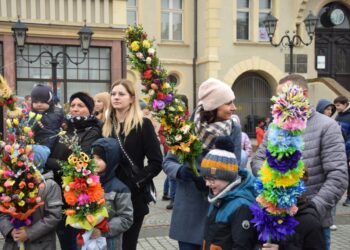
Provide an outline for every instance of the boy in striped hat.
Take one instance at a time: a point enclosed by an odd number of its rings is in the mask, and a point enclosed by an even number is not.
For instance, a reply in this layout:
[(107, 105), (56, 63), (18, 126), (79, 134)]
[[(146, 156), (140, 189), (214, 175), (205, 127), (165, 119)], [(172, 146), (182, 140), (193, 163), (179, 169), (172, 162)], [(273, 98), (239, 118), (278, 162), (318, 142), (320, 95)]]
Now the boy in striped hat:
[(257, 244), (257, 233), (250, 221), (253, 218), (249, 207), (255, 200), (255, 193), (254, 188), (255, 178), (246, 170), (238, 170), (238, 163), (235, 154), (233, 154), (233, 145), (232, 140), (226, 136), (221, 136), (216, 139), (215, 144), (215, 149), (209, 151), (203, 159), (201, 163), (201, 174), (204, 178), (210, 190), (208, 198), (210, 205), (207, 220), (203, 246), (203, 250), (216, 249), (254, 249)]

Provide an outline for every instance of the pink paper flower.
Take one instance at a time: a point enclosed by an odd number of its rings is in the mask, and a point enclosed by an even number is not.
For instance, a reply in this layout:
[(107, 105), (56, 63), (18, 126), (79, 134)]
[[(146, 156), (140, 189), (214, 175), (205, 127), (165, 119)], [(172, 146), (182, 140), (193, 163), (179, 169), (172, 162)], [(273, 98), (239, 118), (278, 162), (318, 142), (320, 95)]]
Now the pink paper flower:
[(78, 198), (78, 203), (80, 206), (83, 205), (88, 204), (90, 201), (89, 196), (86, 194), (80, 194)]

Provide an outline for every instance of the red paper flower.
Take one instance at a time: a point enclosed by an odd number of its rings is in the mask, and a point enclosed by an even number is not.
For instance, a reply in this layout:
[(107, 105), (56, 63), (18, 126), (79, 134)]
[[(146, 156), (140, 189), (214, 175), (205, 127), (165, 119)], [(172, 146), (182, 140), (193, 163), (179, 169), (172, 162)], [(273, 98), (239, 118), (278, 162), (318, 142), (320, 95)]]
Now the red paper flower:
[(147, 70), (143, 73), (144, 79), (151, 79), (152, 77), (152, 70)]
[(158, 92), (157, 95), (157, 99), (159, 100), (163, 100), (161, 101), (165, 100), (166, 96), (163, 92)]

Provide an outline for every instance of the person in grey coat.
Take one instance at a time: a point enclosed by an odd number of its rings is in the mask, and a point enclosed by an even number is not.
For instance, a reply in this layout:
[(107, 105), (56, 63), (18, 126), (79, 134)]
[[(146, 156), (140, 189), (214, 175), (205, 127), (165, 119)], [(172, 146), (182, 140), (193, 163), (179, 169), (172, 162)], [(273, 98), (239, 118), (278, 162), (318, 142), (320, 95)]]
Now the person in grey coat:
[[(347, 164), (344, 140), (339, 125), (332, 119), (312, 109), (311, 115), (308, 119), (306, 129), (303, 138), (305, 145), (302, 154), (305, 165), (308, 169), (308, 180), (306, 183), (306, 195), (319, 214), (324, 232), (328, 249), (330, 245), (330, 231), (329, 227), (333, 224), (331, 213), (332, 209), (340, 199), (346, 190), (348, 178), (347, 173)], [(257, 175), (259, 170), (262, 166), (263, 162), (266, 158), (267, 141), (269, 129), (264, 138), (263, 142), (258, 149), (251, 162), (252, 171), (254, 175)], [(304, 89), (304, 95), (308, 97), (308, 89), (306, 80), (302, 76), (293, 74), (281, 79), (277, 90), (277, 94), (286, 82), (292, 82)]]
[[(177, 187), (170, 228), (169, 236), (179, 242), (179, 250), (186, 249), (199, 250), (203, 241), (205, 225), (209, 204), (207, 199), (208, 189), (205, 185), (204, 177), (195, 177), (188, 166), (180, 163), (175, 155), (168, 153), (163, 163), (163, 169), (170, 178), (175, 178)], [(196, 132), (203, 144), (203, 150), (202, 154), (196, 161), (198, 170), (202, 159), (210, 149), (214, 148), (215, 139), (219, 136), (228, 136), (232, 141), (235, 147), (231, 150), (236, 156), (239, 163), (241, 156), (241, 130), (239, 125), (232, 120), (232, 115), (236, 108), (233, 102), (235, 98), (233, 91), (227, 84), (215, 79), (211, 78), (201, 84), (198, 94), (199, 98), (199, 102), (192, 117), (196, 127)]]
[(109, 215), (108, 222), (109, 232), (102, 234), (100, 230), (96, 228), (94, 228), (91, 238), (97, 238), (102, 236), (107, 238), (107, 250), (121, 250), (122, 246), (123, 232), (127, 231), (131, 226), (133, 222), (133, 208), (130, 191), (128, 187), (116, 177), (115, 171), (121, 158), (121, 151), (118, 142), (113, 138), (100, 138), (92, 144), (94, 158), (96, 163), (96, 171), (100, 176), (100, 180), (105, 192), (105, 198)]
[(5, 239), (4, 250), (17, 250), (18, 248), (17, 238), (16, 231), (20, 231), (21, 236), (24, 240), (24, 246), (26, 250), (48, 250), (46, 249), (55, 250), (56, 248), (56, 235), (55, 230), (62, 217), (62, 205), (63, 205), (60, 187), (53, 179), (53, 174), (51, 171), (43, 175), (45, 179), (45, 186), (43, 189), (39, 189), (39, 196), (44, 203), (44, 205), (40, 206), (33, 214), (32, 224), (25, 229), (20, 229), (16, 230), (10, 221), (10, 216), (0, 213), (0, 230)]

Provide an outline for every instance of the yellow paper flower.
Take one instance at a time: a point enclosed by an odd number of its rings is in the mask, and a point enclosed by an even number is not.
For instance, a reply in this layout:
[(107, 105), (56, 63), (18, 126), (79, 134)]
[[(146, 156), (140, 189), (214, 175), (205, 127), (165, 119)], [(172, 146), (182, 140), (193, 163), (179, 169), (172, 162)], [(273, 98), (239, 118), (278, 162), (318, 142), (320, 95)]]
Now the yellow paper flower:
[(262, 168), (261, 168), (260, 172), (259, 172), (262, 183), (265, 184), (271, 181), (272, 179), (272, 173), (271, 169), (267, 166), (266, 161), (265, 161)]
[(132, 50), (136, 52), (137, 50), (138, 52), (140, 48), (139, 43), (138, 41), (133, 41), (135, 42), (132, 42), (130, 46)]
[(276, 185), (276, 187), (287, 187), (296, 185), (300, 180), (301, 177), (302, 179), (304, 172), (305, 171), (301, 171), (298, 173), (292, 173), (288, 175), (277, 178), (275, 183)]
[(42, 118), (42, 114), (37, 114), (35, 118), (36, 121), (40, 121)]
[(6, 119), (6, 123), (8, 128), (12, 128), (12, 124), (11, 119)]
[(30, 111), (28, 115), (30, 119), (34, 118), (36, 114), (34, 112)]
[(22, 114), (22, 110), (20, 108), (16, 107), (15, 108), (14, 110), (8, 110), (7, 115), (9, 118), (13, 118), (20, 117)]
[(23, 192), (20, 192), (19, 195), (19, 199), (22, 200), (25, 195)]
[(16, 127), (19, 123), (19, 120), (16, 118), (13, 119), (13, 123)]
[(77, 157), (73, 154), (71, 154), (68, 159), (68, 163), (71, 165), (75, 165), (78, 161), (79, 160), (78, 157)]
[(180, 146), (181, 150), (184, 152), (185, 152), (189, 153), (190, 151), (190, 149), (189, 144), (185, 143), (181, 143)]
[(81, 160), (87, 163), (91, 160), (90, 159), (88, 155), (86, 153), (82, 152), (81, 151), (80, 156)]
[(151, 47), (151, 42), (150, 44), (149, 40), (145, 40), (142, 42), (142, 46), (147, 49)]
[(25, 205), (25, 201), (22, 200), (17, 203), (17, 204), (22, 207)]
[(29, 193), (29, 198), (33, 198), (37, 196), (38, 189), (36, 189), (38, 188), (34, 189), (34, 191), (30, 192)]
[(25, 133), (29, 133), (27, 132), (31, 131), (31, 128), (27, 126), (23, 128), (23, 132)]

